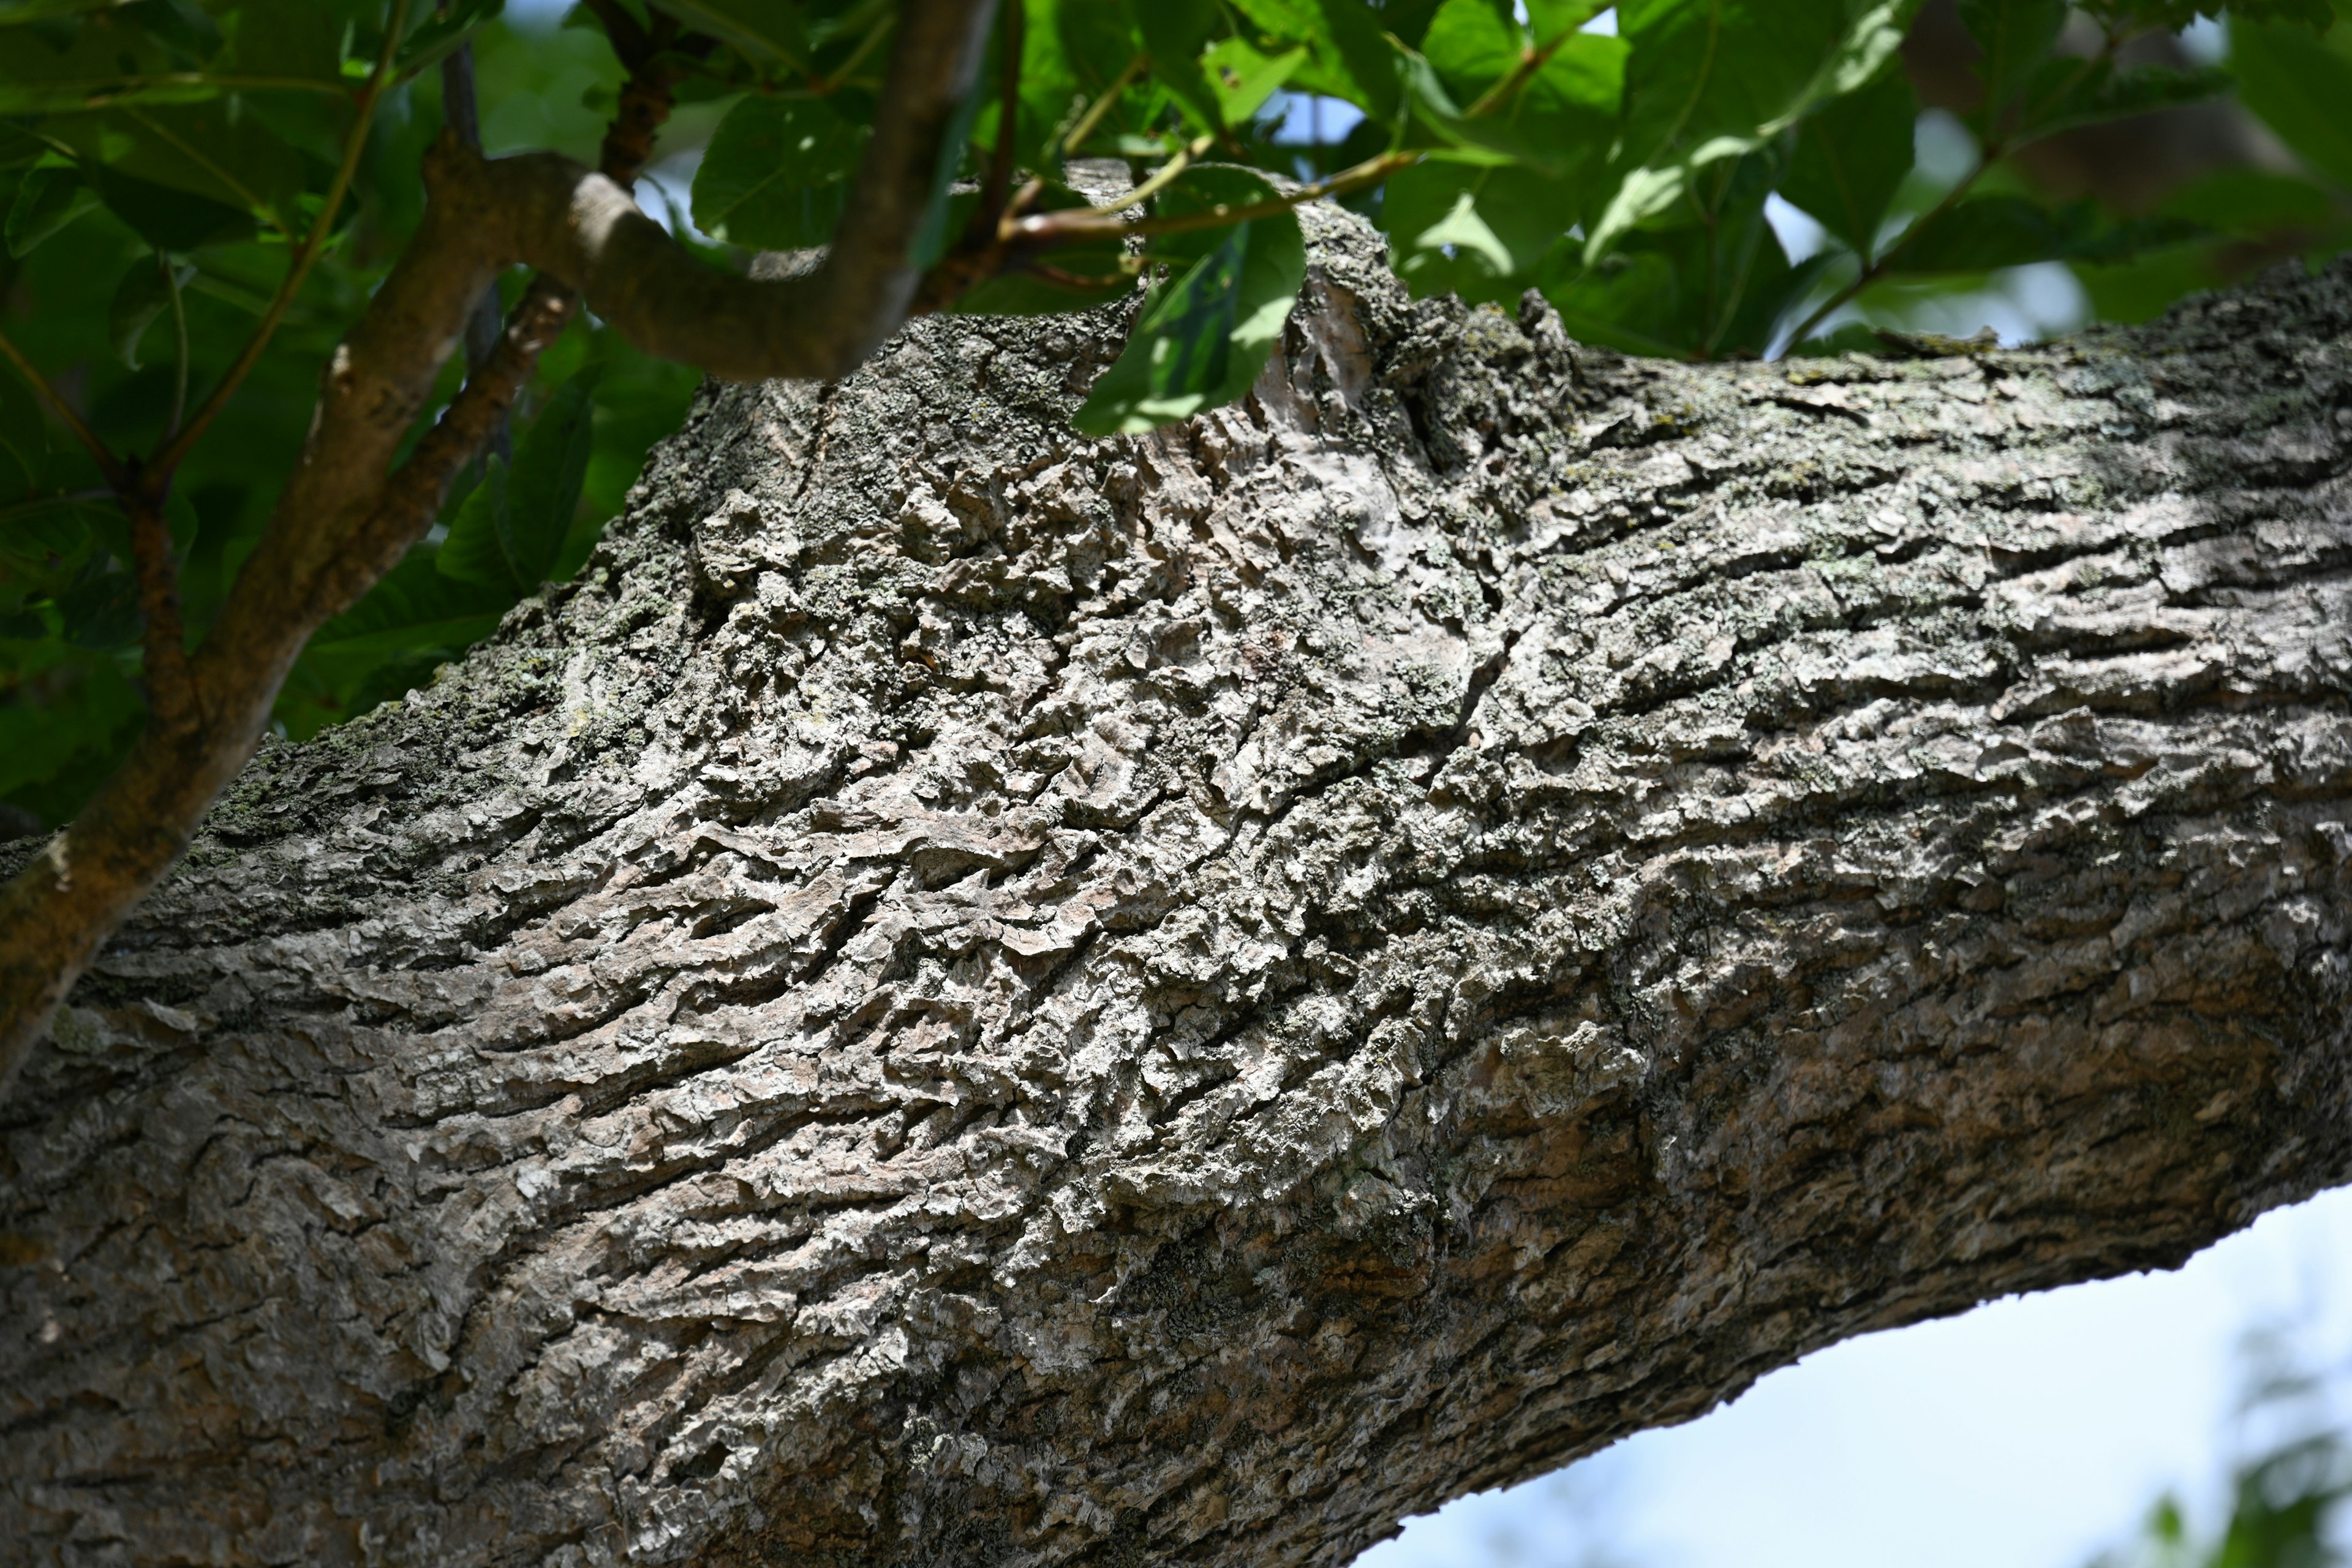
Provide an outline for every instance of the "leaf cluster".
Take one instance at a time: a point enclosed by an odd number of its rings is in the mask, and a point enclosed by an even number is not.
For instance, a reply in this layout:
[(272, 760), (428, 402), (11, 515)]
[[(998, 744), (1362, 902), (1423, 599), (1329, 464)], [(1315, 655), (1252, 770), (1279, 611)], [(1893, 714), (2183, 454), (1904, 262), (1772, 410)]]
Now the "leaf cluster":
[[(1896, 58), (1919, 0), (1006, 0), (994, 47), (939, 161), (920, 308), (1003, 314), (1089, 309), (1139, 294), (1126, 345), (1074, 416), (1091, 434), (1142, 430), (1244, 395), (1276, 342), (1306, 266), (1295, 205), (1328, 193), (1370, 215), (1412, 289), (1507, 303), (1538, 289), (1580, 340), (1688, 360), (1885, 345), (1866, 332), (1926, 291), (1967, 290), (2007, 268), (2070, 264), (2105, 314), (2137, 316), (2261, 260), (2341, 247), (2352, 180), (2352, 49), (2326, 0), (2250, 0), (2232, 8), (2227, 70), (2127, 65), (2129, 41), (2215, 9), (2197, 0), (1962, 0), (1981, 99), (1944, 137), (1968, 149), (1961, 164), (1919, 157), (1921, 110)], [(74, 439), (75, 419), (116, 454), (169, 449), (207, 386), (234, 385), (163, 494), (189, 642), (203, 636), (302, 446), (320, 372), (421, 217), (420, 156), (443, 122), (439, 64), (467, 51), (490, 153), (551, 148), (589, 161), (630, 79), (659, 79), (675, 109), (641, 201), (718, 267), (826, 245), (858, 196), (898, 16), (897, 0), (584, 0), (554, 30), (503, 16), (501, 0), (0, 0), (0, 329), (72, 418), (0, 368), (0, 800), (18, 826), (68, 817), (139, 731), (149, 670), (119, 477)], [(695, 373), (645, 356), (589, 320), (545, 355), (506, 445), (470, 468), (426, 542), (310, 645), (278, 701), (280, 728), (299, 737), (425, 681), (543, 581), (578, 571), (650, 445), (682, 417)], [(2302, 157), (2302, 173), (2219, 174), (2137, 215), (2048, 199), (2016, 173), (2014, 153), (2064, 131), (2235, 92)], [(1124, 163), (1135, 189), (1115, 204), (1080, 195), (1073, 160)]]

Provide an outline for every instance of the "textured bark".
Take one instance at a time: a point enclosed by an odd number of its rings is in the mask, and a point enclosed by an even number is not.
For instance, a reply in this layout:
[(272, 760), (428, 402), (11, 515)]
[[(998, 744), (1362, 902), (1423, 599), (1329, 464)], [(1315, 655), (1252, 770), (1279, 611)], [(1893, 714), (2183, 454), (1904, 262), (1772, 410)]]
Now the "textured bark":
[(1968, 359), (1679, 368), (1576, 350), (1549, 317), (1404, 301), (1353, 220), (1319, 211), (1306, 306), (1250, 402), (1150, 438), (1076, 439), (1066, 416), (1118, 342), (1118, 319), (922, 321), (839, 384), (714, 389), (657, 459), (581, 584), (546, 592), (431, 689), (303, 747), (266, 747), (179, 870), (93, 970), (0, 1118), (0, 1533), (34, 1563), (1336, 1563), (1445, 1496), (1530, 1475), (1637, 1428), (1686, 1418), (1811, 1348), (2007, 1292), (2172, 1262), (2270, 1206), (2352, 1176), (2346, 942), (2352, 898), (2351, 275), (2277, 280), (2142, 330)]

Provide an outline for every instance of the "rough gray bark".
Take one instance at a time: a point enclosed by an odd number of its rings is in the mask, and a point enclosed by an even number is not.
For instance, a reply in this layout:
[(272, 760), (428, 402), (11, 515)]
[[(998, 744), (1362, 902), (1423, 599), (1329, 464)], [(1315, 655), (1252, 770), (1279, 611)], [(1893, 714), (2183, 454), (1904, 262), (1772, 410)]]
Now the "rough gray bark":
[(1968, 359), (1678, 368), (1578, 351), (1549, 319), (1404, 301), (1352, 221), (1324, 212), (1304, 310), (1251, 402), (1153, 437), (1084, 442), (1064, 420), (1116, 342), (1115, 320), (922, 322), (845, 384), (714, 391), (659, 457), (583, 582), (521, 605), (494, 641), (410, 701), (256, 763), (182, 869), (110, 951), (1, 1114), (0, 1535), (40, 1563), (1340, 1563), (1411, 1512), (1696, 1413), (1814, 1346), (2013, 1291), (2175, 1261), (2266, 1207), (2352, 1177), (2346, 952), (2351, 900), (2352, 277), (2280, 280), (2140, 331)]

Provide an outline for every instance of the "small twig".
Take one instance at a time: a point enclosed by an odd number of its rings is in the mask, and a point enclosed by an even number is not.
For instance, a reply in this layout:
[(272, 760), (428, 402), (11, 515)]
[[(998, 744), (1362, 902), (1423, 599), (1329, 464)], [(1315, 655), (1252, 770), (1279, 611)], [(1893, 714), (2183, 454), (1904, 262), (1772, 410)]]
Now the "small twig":
[(1087, 110), (1059, 142), (1060, 151), (1065, 157), (1070, 155), (1090, 137), (1127, 88), (1139, 78), (1149, 63), (1149, 54), (1139, 53), (1130, 59), (1102, 94)]
[(48, 403), (80, 445), (90, 454), (111, 486), (121, 482), (124, 466), (6, 335), (0, 331), (0, 356), (5, 356), (37, 393)]
[(1408, 151), (1383, 153), (1276, 199), (1234, 207), (1221, 205), (1197, 212), (1134, 221), (1124, 220), (1109, 209), (1096, 207), (1065, 209), (1022, 219), (1015, 226), (1014, 238), (1033, 246), (1049, 246), (1104, 237), (1176, 233), (1222, 226), (1281, 215), (1308, 202), (1363, 187), (1421, 161), (1422, 153)]
[(355, 122), (320, 209), (262, 320), (232, 366), (189, 422), (152, 461), (152, 470), (168, 479), (257, 363), (321, 251), (341, 204), (356, 174), (374, 110), (389, 80), (393, 60), (404, 28), (411, 0), (395, 0), (380, 55), (357, 100)]
[(1204, 134), (1179, 150), (1162, 167), (1122, 196), (1097, 206), (1093, 210), (1103, 212), (1118, 212), (1142, 203), (1164, 189), (1184, 172), (1194, 160), (1206, 154), (1215, 144), (1214, 136)]

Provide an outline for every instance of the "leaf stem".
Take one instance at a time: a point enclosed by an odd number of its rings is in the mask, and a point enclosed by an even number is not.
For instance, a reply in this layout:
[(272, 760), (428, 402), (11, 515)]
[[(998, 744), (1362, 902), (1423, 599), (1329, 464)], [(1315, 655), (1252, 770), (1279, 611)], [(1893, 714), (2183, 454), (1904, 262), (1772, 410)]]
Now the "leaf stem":
[(1087, 110), (1059, 142), (1059, 151), (1066, 159), (1092, 135), (1124, 90), (1135, 81), (1148, 64), (1149, 54), (1138, 53), (1129, 60), (1102, 94)]
[(339, 210), (356, 174), (375, 110), (390, 77), (392, 63), (406, 26), (411, 0), (396, 0), (377, 60), (357, 100), (355, 122), (346, 142), (342, 157), (318, 215), (264, 316), (233, 365), (194, 415), (148, 467), (150, 478), (165, 483), (256, 364), (324, 247)]

